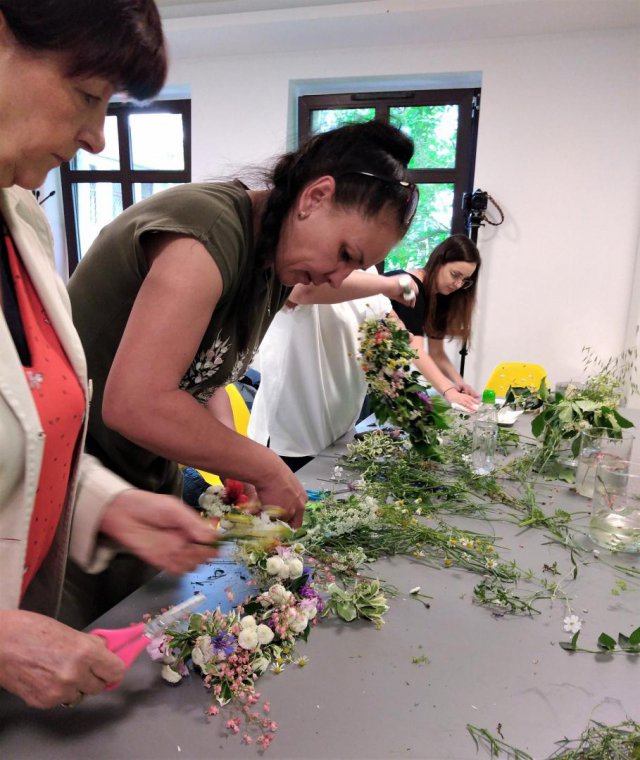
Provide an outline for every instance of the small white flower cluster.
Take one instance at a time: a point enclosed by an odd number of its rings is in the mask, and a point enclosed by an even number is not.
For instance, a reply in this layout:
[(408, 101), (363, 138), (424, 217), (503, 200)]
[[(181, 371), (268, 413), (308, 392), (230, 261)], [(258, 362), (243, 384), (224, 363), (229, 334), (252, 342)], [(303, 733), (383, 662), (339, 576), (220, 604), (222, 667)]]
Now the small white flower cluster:
[(359, 545), (345, 550), (335, 550), (332, 559), (332, 572), (336, 573), (352, 571), (369, 560), (364, 550)]
[(240, 624), (241, 630), (238, 636), (238, 645), (244, 649), (249, 650), (254, 650), (259, 646), (264, 646), (270, 644), (274, 637), (274, 632), (265, 624), (257, 624), (255, 618), (251, 615), (247, 615), (240, 620)]
[(222, 517), (231, 511), (231, 506), (223, 501), (225, 490), (222, 484), (208, 487), (199, 497), (198, 502), (200, 507), (207, 516), (212, 517)]
[(335, 509), (322, 511), (318, 523), (308, 530), (308, 535), (312, 537), (318, 535), (327, 537), (343, 535), (352, 532), (361, 527), (368, 526), (379, 522), (379, 506), (376, 500), (370, 496), (366, 496), (362, 499), (352, 495), (350, 498), (340, 501)]
[(280, 610), (280, 634), (285, 636), (288, 630), (297, 636), (305, 631), (310, 621), (317, 616), (317, 603), (315, 599), (309, 599), (305, 598), (297, 600), (292, 592), (284, 588), (282, 584), (276, 583), (270, 587), (268, 591), (259, 596), (258, 600), (264, 608), (276, 608)]
[(295, 555), (287, 556), (289, 557), (277, 555), (267, 558), (266, 565), (266, 572), (271, 576), (277, 576), (280, 580), (301, 578), (303, 571), (303, 564), (300, 558)]

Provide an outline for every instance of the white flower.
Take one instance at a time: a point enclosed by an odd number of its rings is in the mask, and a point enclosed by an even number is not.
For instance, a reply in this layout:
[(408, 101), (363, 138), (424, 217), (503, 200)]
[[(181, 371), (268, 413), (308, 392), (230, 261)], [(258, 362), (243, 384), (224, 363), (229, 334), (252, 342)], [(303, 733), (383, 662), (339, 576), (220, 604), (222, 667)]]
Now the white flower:
[(275, 606), (280, 606), (284, 605), (288, 603), (291, 596), (291, 592), (287, 590), (280, 584), (275, 584), (271, 586), (268, 593), (272, 601)]
[(578, 616), (574, 614), (564, 617), (564, 631), (574, 634), (581, 630), (582, 622)]
[(409, 594), (413, 595), (418, 593), (421, 589), (421, 587), (420, 586), (416, 586), (409, 591)]
[(251, 615), (247, 615), (240, 620), (240, 625), (242, 629), (248, 629), (252, 628), (255, 629), (257, 625), (255, 618)]
[(182, 676), (168, 665), (163, 665), (161, 671), (161, 675), (163, 679), (171, 683), (178, 683), (182, 678)]
[(284, 567), (284, 562), (280, 556), (272, 556), (267, 559), (266, 566), (266, 570), (269, 575), (279, 575)]
[(295, 633), (301, 633), (307, 628), (309, 620), (307, 615), (305, 611), (300, 611), (289, 623), (289, 629)]
[(256, 631), (258, 643), (262, 646), (269, 644), (274, 639), (274, 634), (270, 627), (264, 624), (257, 625)]
[(214, 651), (211, 642), (211, 637), (208, 635), (204, 635), (197, 638), (191, 654), (194, 664), (201, 668), (203, 668), (208, 661), (214, 657)]
[(205, 664), (204, 656), (200, 648), (196, 646), (193, 649), (191, 655), (193, 663), (198, 667), (203, 668)]
[(251, 666), (252, 671), (260, 675), (269, 667), (270, 661), (268, 658), (262, 656), (258, 657), (252, 661)]
[(316, 617), (317, 613), (317, 604), (316, 600), (312, 599), (303, 599), (300, 603), (298, 608), (306, 614), (308, 620), (312, 620)]
[(242, 630), (238, 636), (238, 643), (241, 648), (248, 650), (253, 650), (257, 648), (258, 644), (257, 627), (249, 627)]
[(491, 570), (496, 568), (498, 564), (496, 560), (492, 558), (487, 558), (485, 564), (486, 568)]
[(334, 480), (338, 480), (342, 478), (344, 472), (344, 468), (338, 465), (337, 464), (334, 468), (332, 478)]
[(295, 557), (288, 560), (286, 564), (289, 570), (289, 578), (294, 579), (301, 577), (303, 570), (303, 564), (301, 560)]

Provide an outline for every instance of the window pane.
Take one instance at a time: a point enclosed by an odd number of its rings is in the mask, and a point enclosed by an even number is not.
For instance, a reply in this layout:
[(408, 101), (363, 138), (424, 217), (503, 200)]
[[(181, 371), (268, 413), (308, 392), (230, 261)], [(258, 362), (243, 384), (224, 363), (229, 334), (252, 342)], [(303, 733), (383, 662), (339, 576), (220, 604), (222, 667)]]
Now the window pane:
[(390, 108), (390, 119), (392, 124), (400, 128), (414, 140), (415, 146), (415, 152), (408, 168), (455, 168), (458, 121), (458, 105), (433, 106), (395, 107)]
[(420, 199), (416, 215), (408, 232), (400, 244), (393, 249), (385, 260), (385, 270), (418, 268), (424, 265), (430, 252), (451, 233), (454, 187), (453, 183), (441, 183), (439, 184), (419, 184)]
[(123, 211), (121, 184), (117, 183), (87, 183), (75, 183), (72, 187), (74, 196), (75, 216), (77, 223), (78, 244), (80, 258), (84, 255), (102, 228), (110, 222)]
[(79, 151), (70, 163), (70, 168), (76, 170), (120, 170), (119, 153), (119, 146), (117, 124), (117, 116), (106, 116), (104, 129), (105, 147), (101, 154), (95, 155), (83, 150)]
[(182, 114), (158, 113), (148, 113), (146, 114), (131, 114), (128, 118), (131, 142), (131, 168), (135, 170), (184, 170), (183, 129)]
[(149, 197), (159, 192), (172, 187), (175, 187), (183, 183), (171, 183), (156, 182), (152, 183), (133, 183), (133, 199), (134, 203)]
[(346, 124), (371, 120), (375, 117), (375, 108), (356, 108), (315, 110), (311, 112), (311, 134), (322, 133)]

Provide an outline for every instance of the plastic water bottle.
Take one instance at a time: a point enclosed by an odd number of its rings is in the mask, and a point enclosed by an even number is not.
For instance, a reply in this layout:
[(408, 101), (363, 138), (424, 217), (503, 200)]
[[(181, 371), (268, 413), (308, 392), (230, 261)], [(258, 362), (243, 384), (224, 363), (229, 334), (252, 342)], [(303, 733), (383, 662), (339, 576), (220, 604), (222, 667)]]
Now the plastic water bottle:
[(477, 474), (486, 475), (492, 472), (495, 466), (494, 460), (496, 451), (498, 426), (497, 421), (497, 413), (495, 405), (495, 390), (484, 390), (482, 398), (482, 403), (475, 415), (473, 428), (471, 462), (473, 471)]

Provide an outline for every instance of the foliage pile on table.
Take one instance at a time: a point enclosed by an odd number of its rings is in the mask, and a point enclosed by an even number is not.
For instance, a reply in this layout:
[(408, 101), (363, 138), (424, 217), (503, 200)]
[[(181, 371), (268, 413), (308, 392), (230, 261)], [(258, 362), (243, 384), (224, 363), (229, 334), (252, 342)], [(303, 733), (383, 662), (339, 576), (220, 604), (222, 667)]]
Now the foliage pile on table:
[(583, 350), (583, 361), (587, 377), (583, 383), (569, 383), (564, 392), (550, 393), (544, 381), (536, 393), (525, 392), (508, 394), (507, 402), (537, 407), (539, 411), (532, 423), (532, 432), (542, 443), (533, 463), (534, 469), (569, 481), (573, 479), (559, 455), (562, 450), (567, 451), (570, 458), (578, 455), (580, 444), (580, 434), (596, 428), (602, 429), (610, 438), (620, 438), (624, 429), (632, 427), (632, 423), (621, 415), (618, 410), (625, 399), (624, 390), (627, 385), (635, 394), (640, 390), (633, 379), (637, 357), (637, 348), (627, 349), (617, 356), (603, 362), (586, 346)]
[[(403, 555), (441, 570), (454, 566), (479, 576), (473, 591), (473, 601), (496, 615), (537, 613), (536, 604), (543, 598), (560, 600), (566, 609), (565, 630), (576, 633), (581, 625), (574, 615), (564, 586), (575, 578), (585, 553), (583, 538), (574, 528), (572, 515), (562, 509), (543, 509), (534, 496), (535, 466), (545, 442), (500, 429), (498, 446), (506, 460), (489, 476), (476, 475), (469, 466), (470, 428), (468, 421), (432, 405), (414, 383), (406, 334), (401, 336), (392, 324), (376, 322), (364, 329), (363, 356), (375, 393), (378, 416), (409, 428), (405, 438), (379, 431), (352, 445), (322, 499), (308, 504), (302, 528), (294, 532), (280, 522), (238, 514), (233, 507), (240, 502), (237, 484), (232, 491), (210, 489), (200, 500), (205, 512), (219, 516), (237, 544), (237, 559), (249, 568), (257, 591), (226, 614), (218, 610), (191, 615), (186, 624), (175, 626), (151, 646), (152, 655), (162, 661), (164, 678), (176, 683), (194, 667), (199, 670), (216, 703), (208, 709), (213, 716), (226, 704), (226, 729), (266, 749), (277, 727), (257, 689), (257, 679), (268, 670), (277, 673), (292, 665), (303, 666), (307, 661), (296, 649), (324, 615), (335, 615), (345, 620), (368, 619), (380, 628), (387, 609), (386, 596), (403, 593), (425, 602), (419, 588), (400, 591), (369, 575), (369, 563), (393, 555)], [(549, 540), (567, 549), (567, 566), (545, 565), (538, 574), (501, 557), (500, 537), (494, 534), (495, 525), (503, 519), (526, 529), (542, 529)], [(570, 390), (563, 396), (542, 398), (544, 424), (550, 423), (563, 437), (573, 425), (576, 408), (583, 417), (598, 412), (614, 427), (627, 424), (613, 407), (590, 408)], [(419, 404), (431, 415), (429, 424), (421, 428), (413, 415)], [(491, 532), (461, 528), (474, 520)], [(639, 574), (631, 567), (618, 568), (630, 577)]]
[[(593, 720), (576, 740), (565, 738), (557, 742), (558, 749), (545, 760), (637, 760), (640, 756), (640, 724), (629, 719), (617, 725), (609, 726)], [(507, 743), (502, 736), (501, 727), (498, 727), (499, 736), (485, 729), (468, 724), (467, 728), (479, 750), (481, 746), (488, 750), (491, 758), (506, 757), (515, 760), (535, 760), (530, 754)]]

